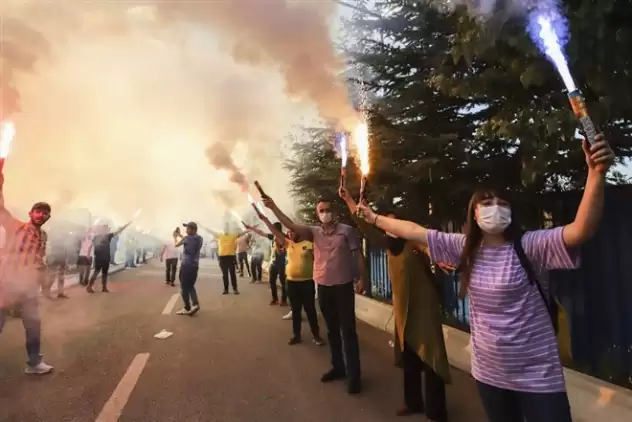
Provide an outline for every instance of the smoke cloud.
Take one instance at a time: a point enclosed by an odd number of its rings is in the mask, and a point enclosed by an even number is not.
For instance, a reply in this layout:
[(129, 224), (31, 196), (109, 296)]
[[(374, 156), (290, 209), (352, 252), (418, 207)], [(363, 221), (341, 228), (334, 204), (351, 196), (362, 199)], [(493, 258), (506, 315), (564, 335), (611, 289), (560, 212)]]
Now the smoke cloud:
[(47, 200), (69, 209), (89, 209), (92, 213), (113, 218), (116, 225), (130, 219), (136, 209), (143, 208), (139, 224), (155, 233), (162, 231), (168, 236), (179, 222), (192, 219), (217, 227), (227, 208), (249, 208), (245, 192), (256, 177), (284, 209), (293, 207), (288, 194), (288, 177), (282, 167), (282, 140), (297, 122), (314, 121), (318, 115), (348, 128), (358, 120), (338, 76), (344, 65), (333, 49), (329, 34), (333, 8), (331, 2), (234, 0), (222, 2), (88, 2), (70, 0), (48, 3), (8, 0), (1, 5), (3, 64), (1, 79), (4, 94), (11, 88), (18, 92), (21, 112), (11, 115), (18, 131), (5, 167), (5, 199), (15, 211), (27, 209), (34, 201)]

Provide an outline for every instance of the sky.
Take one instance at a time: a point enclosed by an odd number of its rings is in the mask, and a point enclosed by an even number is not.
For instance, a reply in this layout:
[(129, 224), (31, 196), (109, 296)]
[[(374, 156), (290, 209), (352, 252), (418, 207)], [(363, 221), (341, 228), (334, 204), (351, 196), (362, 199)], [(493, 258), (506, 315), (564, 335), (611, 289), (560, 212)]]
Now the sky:
[[(88, 208), (94, 216), (105, 217), (115, 225), (126, 223), (138, 208), (143, 210), (135, 225), (158, 234), (169, 234), (180, 221), (193, 220), (209, 227), (220, 227), (232, 208), (239, 213), (249, 209), (246, 190), (257, 196), (251, 182), (258, 180), (282, 207), (292, 213), (294, 202), (288, 193), (290, 180), (283, 166), (283, 139), (296, 130), (296, 125), (317, 123), (321, 116), (343, 115), (349, 108), (343, 91), (334, 89), (328, 66), (339, 65), (330, 37), (336, 37), (340, 11), (324, 3), (307, 2), (289, 10), (279, 8), (279, 0), (268, 1), (268, 11), (252, 0), (236, 0), (227, 6), (185, 5), (173, 15), (165, 2), (140, 2), (138, 7), (122, 7), (116, 3), (64, 0), (54, 3), (23, 0), (5, 0), (0, 7), (2, 38), (38, 56), (33, 68), (13, 73), (3, 61), (0, 73), (4, 78), (11, 77), (20, 94), (21, 112), (11, 117), (18, 131), (4, 170), (6, 204), (21, 219), (33, 202), (50, 201), (55, 217), (85, 222)], [(313, 54), (303, 62), (291, 63), (303, 52), (286, 43), (288, 30), (303, 38)], [(21, 24), (39, 30), (46, 40), (45, 48), (23, 31)], [(255, 10), (251, 12), (231, 7), (246, 2)]]
[[(5, 196), (8, 207), (23, 219), (30, 204), (43, 200), (52, 203), (56, 217), (85, 222), (88, 208), (94, 217), (106, 217), (115, 225), (126, 223), (139, 208), (143, 210), (135, 225), (160, 236), (168, 235), (179, 222), (193, 220), (210, 227), (220, 227), (232, 209), (239, 213), (249, 210), (246, 191), (256, 195), (251, 182), (257, 179), (290, 215), (295, 204), (289, 192), (289, 177), (282, 165), (286, 135), (295, 133), (297, 124), (317, 124), (320, 117), (339, 117), (342, 128), (353, 123), (346, 91), (334, 76), (342, 63), (332, 40), (339, 40), (341, 18), (350, 16), (350, 11), (330, 3), (296, 0), (291, 8), (283, 7), (285, 0), (233, 0), (229, 2), (170, 2), (148, 1), (107, 2), (19, 0), (4, 0), (0, 6), (0, 37), (36, 57), (33, 67), (16, 72), (3, 61), (0, 76), (11, 77), (19, 92), (22, 111), (12, 117), (18, 131), (5, 167)], [(43, 36), (44, 42), (23, 28), (36, 28)]]

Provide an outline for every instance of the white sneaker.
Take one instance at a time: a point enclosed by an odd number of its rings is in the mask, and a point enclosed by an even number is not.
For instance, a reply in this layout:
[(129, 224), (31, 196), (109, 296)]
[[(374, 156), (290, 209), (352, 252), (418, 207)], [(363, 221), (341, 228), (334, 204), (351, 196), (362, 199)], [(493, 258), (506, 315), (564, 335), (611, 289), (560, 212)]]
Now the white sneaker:
[(292, 319), (292, 312), (290, 309), (289, 313), (282, 317), (283, 320), (288, 320)]
[(27, 374), (42, 375), (50, 373), (53, 371), (53, 366), (51, 366), (47, 364), (42, 361), (38, 364), (34, 366), (30, 366), (30, 365), (25, 368), (25, 373)]
[(176, 312), (176, 315), (189, 315), (190, 311), (186, 309), (185, 310), (184, 308)]

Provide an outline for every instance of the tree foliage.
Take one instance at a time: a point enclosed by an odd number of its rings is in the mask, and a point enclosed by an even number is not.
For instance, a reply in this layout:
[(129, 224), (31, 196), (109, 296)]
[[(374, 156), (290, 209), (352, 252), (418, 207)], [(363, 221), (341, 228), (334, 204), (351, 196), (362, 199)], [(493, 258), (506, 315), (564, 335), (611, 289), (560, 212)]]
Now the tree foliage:
[[(378, 205), (390, 206), (395, 202), (408, 211), (410, 217), (428, 223), (460, 219), (472, 191), (483, 184), (506, 188), (518, 202), (533, 206), (544, 192), (579, 189), (583, 186), (587, 168), (577, 135), (578, 124), (570, 109), (563, 84), (554, 68), (538, 50), (526, 33), (524, 17), (484, 23), (470, 17), (463, 8), (444, 14), (423, 1), (380, 0), (370, 9), (382, 18), (376, 19), (373, 15), (357, 13), (351, 23), (358, 39), (348, 53), (361, 73), (372, 100), (367, 115), (370, 123), (372, 168), (370, 198)], [(632, 25), (620, 16), (630, 16), (632, 5), (621, 0), (584, 1), (569, 0), (564, 2), (564, 12), (569, 19), (570, 40), (567, 49), (570, 66), (596, 123), (605, 133), (620, 158), (632, 156), (630, 137), (632, 113), (631, 81), (628, 76), (632, 38)], [(339, 163), (330, 147), (332, 132), (314, 131), (310, 140), (296, 146), (299, 161), (291, 162), (295, 191), (301, 198), (304, 210), (312, 208), (315, 197), (336, 191)], [(624, 176), (614, 173), (614, 181), (622, 182)], [(615, 54), (608, 49), (615, 44), (618, 48)], [(534, 211), (533, 222), (540, 218)]]

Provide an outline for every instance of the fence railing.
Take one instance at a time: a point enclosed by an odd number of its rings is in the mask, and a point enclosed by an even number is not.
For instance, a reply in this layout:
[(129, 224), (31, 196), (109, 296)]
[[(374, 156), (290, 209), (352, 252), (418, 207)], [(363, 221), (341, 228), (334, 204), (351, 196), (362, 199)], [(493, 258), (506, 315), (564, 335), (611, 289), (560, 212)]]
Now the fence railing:
[[(436, 267), (435, 275), (444, 287), (443, 295), (444, 323), (469, 332), (469, 301), (467, 297), (463, 299), (459, 298), (459, 283), (458, 274), (452, 272), (446, 273)], [(373, 299), (389, 303), (392, 301), (392, 289), (388, 272), (387, 256), (384, 250), (378, 249), (370, 249), (368, 255), (368, 264), (370, 272), (371, 295)]]

